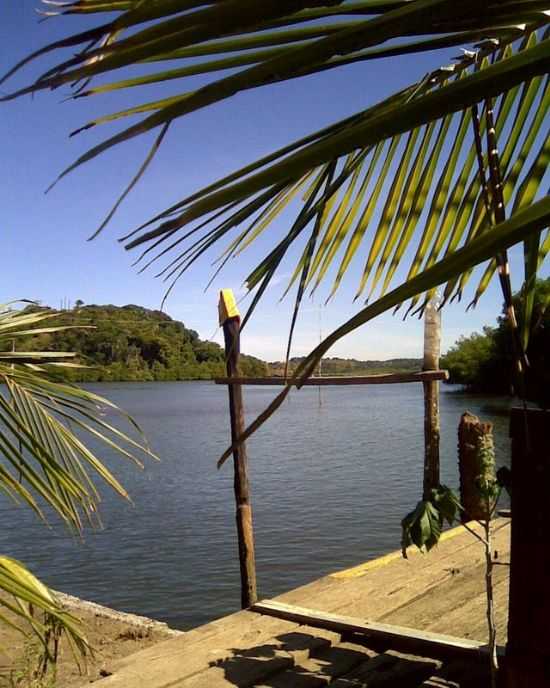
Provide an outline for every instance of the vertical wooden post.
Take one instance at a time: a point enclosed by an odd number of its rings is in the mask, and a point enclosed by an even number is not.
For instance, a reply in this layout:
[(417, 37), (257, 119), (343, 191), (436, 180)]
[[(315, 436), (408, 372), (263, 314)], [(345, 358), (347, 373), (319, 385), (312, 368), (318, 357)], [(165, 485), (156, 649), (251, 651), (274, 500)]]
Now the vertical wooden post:
[[(488, 422), (481, 422), (478, 417), (466, 411), (461, 417), (458, 432), (459, 471), (461, 503), (464, 508), (460, 519), (464, 522), (472, 520), (485, 520), (490, 518), (490, 513), (487, 512), (487, 504), (476, 484), (477, 479), (482, 473), (480, 461), (480, 448), (487, 437), (492, 443), (492, 424)], [(484, 477), (495, 480), (495, 474), (493, 473)]]
[[(424, 397), (424, 425), (425, 447), (423, 490), (424, 499), (428, 499), (431, 489), (438, 487), (440, 480), (440, 467), (439, 448), (440, 432), (439, 409), (439, 381), (424, 381), (423, 385)], [(424, 318), (424, 345), (423, 370), (439, 370), (439, 365), (441, 329), (441, 317), (436, 305), (432, 300), (426, 308)]]
[[(245, 443), (243, 442), (233, 451), (234, 463), (234, 490), (236, 502), (236, 515), (241, 581), (241, 603), (243, 609), (249, 607), (257, 601), (256, 574), (252, 514), (248, 476), (248, 462)], [(220, 291), (219, 312), (219, 320), (224, 332), (227, 377), (239, 377), (240, 337), (240, 315), (232, 292), (229, 288)], [(233, 444), (245, 431), (245, 422), (241, 384), (228, 384), (231, 430), (231, 436)]]
[(511, 504), (511, 539), (508, 635), (506, 654), (504, 685), (508, 688), (541, 688), (550, 686), (550, 647), (548, 629), (550, 614), (550, 596), (548, 590), (550, 575), (550, 548), (549, 544), (550, 514), (548, 507), (548, 487), (550, 483), (550, 411), (514, 408), (511, 412), (510, 434), (512, 439)]

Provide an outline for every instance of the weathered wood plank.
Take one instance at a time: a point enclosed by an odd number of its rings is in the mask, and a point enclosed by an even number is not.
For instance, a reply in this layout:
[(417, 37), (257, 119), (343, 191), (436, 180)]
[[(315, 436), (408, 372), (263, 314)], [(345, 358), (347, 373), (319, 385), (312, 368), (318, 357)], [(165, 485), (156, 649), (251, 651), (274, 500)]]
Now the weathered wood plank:
[(255, 686), (267, 680), (271, 681), (273, 676), (307, 661), (312, 654), (339, 642), (340, 634), (320, 629), (301, 626), (288, 633), (280, 634), (269, 640), (245, 649), (233, 649), (230, 655), (207, 665), (204, 671), (189, 677), (177, 684), (179, 688), (227, 688)]
[(308, 659), (296, 663), (293, 667), (270, 678), (266, 683), (258, 684), (253, 688), (322, 688), (332, 683), (336, 678), (347, 674), (359, 665), (376, 657), (376, 652), (357, 644), (343, 641), (336, 646), (330, 646), (313, 651)]
[[(397, 373), (361, 376), (335, 376), (313, 377), (303, 382), (302, 386), (321, 386), (391, 384), (447, 380), (449, 375), (447, 370), (429, 370), (412, 373)], [(283, 377), (278, 376), (257, 378), (240, 376), (234, 377), (215, 378), (214, 383), (222, 385), (285, 385), (289, 382)]]
[[(377, 620), (387, 623), (420, 629), (436, 633), (451, 633), (465, 637), (473, 638), (483, 643), (487, 640), (486, 595), (484, 584), (484, 568), (480, 562), (480, 566), (466, 566), (442, 580), (439, 585), (419, 595), (401, 608), (385, 614)], [(495, 596), (504, 603), (497, 606), (497, 625), (500, 632), (499, 639), (504, 639), (506, 632), (506, 598), (508, 579), (508, 571), (503, 567), (496, 567), (494, 576)]]
[[(445, 586), (456, 587), (459, 596), (462, 580), (454, 574), (458, 570), (462, 572), (471, 571), (477, 578), (479, 589), (483, 590), (484, 583), (483, 574), (484, 557), (483, 548), (468, 532), (461, 528), (462, 533), (442, 542), (427, 555), (412, 551), (406, 561), (400, 554), (394, 558), (388, 557), (386, 564), (380, 567), (366, 568), (363, 575), (359, 566), (359, 576), (351, 578), (329, 576), (284, 594), (277, 599), (291, 604), (304, 605), (321, 610), (377, 620), (382, 620), (400, 625), (415, 625), (396, 620), (390, 615), (424, 597), (430, 608), (440, 596), (444, 599), (448, 591)], [(495, 547), (503, 561), (508, 558), (510, 523), (502, 519), (495, 523)], [(455, 626), (449, 626), (445, 632), (455, 635), (465, 635), (469, 621), (465, 617), (458, 633)]]
[(317, 611), (270, 600), (265, 600), (252, 605), (251, 610), (259, 613), (342, 633), (359, 633), (375, 639), (381, 639), (393, 649), (436, 658), (461, 657), (473, 659), (487, 656), (486, 645), (479, 641), (412, 629), (371, 621), (364, 621), (357, 618)]
[(408, 654), (399, 653), (394, 651), (387, 651), (360, 665), (354, 670), (330, 683), (328, 688), (389, 688), (416, 688), (420, 683), (434, 674), (440, 668), (441, 663), (435, 660)]
[[(101, 688), (202, 688), (206, 686), (249, 686), (252, 679), (258, 684), (285, 686), (283, 675), (287, 678), (287, 688), (299, 687), (303, 676), (316, 678), (308, 687), (317, 685), (320, 677), (335, 676), (338, 650), (340, 633), (249, 611), (240, 611), (147, 649), (104, 668), (115, 673), (101, 680)], [(457, 531), (455, 535), (447, 538), (429, 555), (411, 554), (410, 560), (386, 556), (380, 563), (357, 567), (352, 576), (329, 576), (287, 593), (278, 599), (288, 603), (321, 609), (329, 613), (369, 619), (386, 624), (411, 625), (433, 633), (469, 634), (483, 646), (485, 618), (482, 575), (483, 549), (469, 533)], [(400, 684), (399, 672), (414, 666), (395, 667), (395, 650), (388, 650), (388, 641), (363, 634), (346, 634), (346, 640), (365, 647), (369, 652), (382, 653), (351, 670), (335, 688), (355, 686), (417, 688), (416, 675), (412, 672), (412, 687), (407, 678)], [(502, 561), (507, 561), (510, 526), (509, 519), (498, 519), (495, 524), (495, 546)], [(505, 619), (507, 581), (503, 578), (495, 587), (495, 599)], [(288, 641), (297, 634), (308, 634), (311, 651), (309, 656), (303, 646), (290, 648)], [(313, 660), (317, 657), (335, 663), (320, 671)], [(437, 671), (434, 686), (453, 685), (452, 681), (442, 683)], [(508, 567), (498, 567), (496, 574), (500, 578), (508, 573)], [(394, 683), (380, 683), (386, 675), (391, 676), (394, 671)], [(361, 682), (359, 675), (366, 672), (370, 662), (368, 680)], [(322, 643), (328, 638), (334, 647), (334, 651)], [(452, 609), (442, 612), (447, 599)], [(466, 665), (472, 666), (467, 653)], [(417, 650), (406, 654), (421, 655)], [(479, 585), (472, 584), (477, 575)], [(431, 687), (430, 678), (424, 684)], [(351, 681), (356, 672), (356, 682)]]
[(200, 627), (173, 639), (165, 641), (115, 662), (105, 669), (113, 674), (101, 680), (101, 688), (163, 688), (205, 670), (210, 664), (231, 658), (236, 652), (269, 642), (276, 636), (293, 633), (297, 630), (298, 625), (284, 620), (260, 616), (247, 610), (243, 610)]

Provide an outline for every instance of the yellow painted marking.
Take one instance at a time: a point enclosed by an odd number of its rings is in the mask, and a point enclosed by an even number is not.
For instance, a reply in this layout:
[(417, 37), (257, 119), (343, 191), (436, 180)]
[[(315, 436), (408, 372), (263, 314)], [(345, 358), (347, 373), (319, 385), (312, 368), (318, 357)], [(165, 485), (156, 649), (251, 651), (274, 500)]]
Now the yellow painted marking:
[[(329, 574), (329, 577), (337, 579), (345, 579), (359, 577), (370, 571), (380, 568), (398, 559), (402, 559), (402, 553), (400, 549), (380, 557), (363, 563), (351, 568)], [(443, 542), (466, 532), (462, 526), (458, 526), (442, 533), (439, 542)], [(471, 522), (469, 526), (475, 530), (477, 524)], [(419, 553), (417, 549), (411, 550), (411, 553)]]
[(220, 298), (218, 307), (219, 315), (219, 324), (222, 325), (227, 319), (240, 316), (240, 315), (232, 289), (222, 289), (220, 292)]

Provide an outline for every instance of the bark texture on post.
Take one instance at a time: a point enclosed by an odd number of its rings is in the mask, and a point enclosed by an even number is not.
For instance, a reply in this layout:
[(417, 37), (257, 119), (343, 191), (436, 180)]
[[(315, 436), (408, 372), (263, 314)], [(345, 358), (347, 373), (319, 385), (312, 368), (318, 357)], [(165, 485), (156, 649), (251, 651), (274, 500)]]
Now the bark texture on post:
[[(439, 449), (440, 431), (439, 408), (439, 383), (435, 381), (423, 382), (424, 398), (424, 421), (425, 451), (423, 489), (424, 499), (428, 498), (431, 490), (438, 487), (440, 483), (440, 466)], [(431, 301), (425, 309), (424, 322), (424, 350), (423, 367), (424, 371), (439, 369), (441, 329), (441, 315), (435, 304)]]
[[(249, 607), (257, 601), (257, 595), (254, 538), (248, 476), (248, 459), (244, 441), (233, 451), (234, 463), (234, 490), (236, 502), (236, 513), (241, 581), (241, 604), (243, 609)], [(224, 333), (227, 376), (232, 377), (239, 377), (240, 337), (240, 318), (231, 289), (220, 292), (219, 314)], [(244, 409), (241, 384), (228, 384), (232, 444), (240, 437), (245, 429)]]
[(505, 687), (510, 688), (545, 688), (550, 686), (550, 647), (548, 627), (550, 616), (550, 596), (548, 590), (550, 566), (550, 511), (548, 507), (548, 487), (550, 483), (550, 412), (536, 409), (525, 410), (512, 408), (510, 431), (512, 442), (511, 506), (512, 515), (511, 528), (511, 555), (508, 630), (508, 640), (506, 654)]
[[(458, 432), (458, 448), (461, 502), (464, 508), (461, 519), (464, 523), (473, 520), (485, 520), (491, 516), (487, 512), (487, 504), (476, 484), (476, 479), (483, 473), (480, 458), (480, 450), (487, 436), (492, 437), (492, 424), (487, 422), (481, 422), (478, 417), (466, 411), (461, 417)], [(488, 478), (495, 479), (494, 473)]]

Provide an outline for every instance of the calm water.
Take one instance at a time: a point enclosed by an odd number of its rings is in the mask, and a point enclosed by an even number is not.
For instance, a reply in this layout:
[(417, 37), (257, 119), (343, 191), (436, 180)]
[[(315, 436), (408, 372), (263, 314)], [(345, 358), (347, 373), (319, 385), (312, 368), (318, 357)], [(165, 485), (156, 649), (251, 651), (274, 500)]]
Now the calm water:
[[(51, 531), (40, 525), (26, 509), (15, 509), (0, 495), (0, 552), (23, 560), (52, 587), (116, 608), (164, 620), (174, 627), (189, 628), (238, 609), (240, 597), (231, 462), (217, 472), (216, 460), (227, 444), (229, 432), (226, 389), (209, 383), (132, 383), (89, 386), (119, 404), (139, 421), (162, 461), (148, 464), (144, 473), (119, 458), (106, 457), (133, 497), (133, 506), (105, 491), (102, 508), (105, 529), (87, 533), (83, 544), (59, 529)], [(271, 596), (399, 547), (401, 517), (415, 505), (421, 494), (423, 451), (423, 408), (421, 385), (323, 388), (321, 407), (317, 388), (307, 388), (295, 393), (249, 443), (259, 588), (261, 596)], [(509, 461), (507, 400), (458, 395), (444, 386), (441, 399), (442, 453), (442, 482), (457, 486), (456, 431), (461, 413), (467, 409), (494, 423), (499, 462)], [(245, 401), (249, 420), (264, 408), (278, 388), (247, 387)]]

